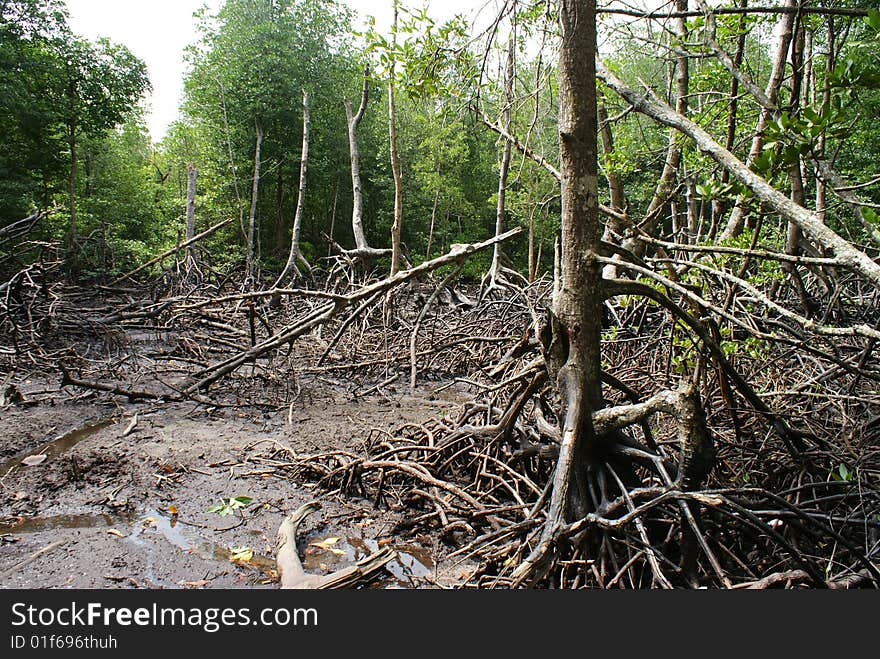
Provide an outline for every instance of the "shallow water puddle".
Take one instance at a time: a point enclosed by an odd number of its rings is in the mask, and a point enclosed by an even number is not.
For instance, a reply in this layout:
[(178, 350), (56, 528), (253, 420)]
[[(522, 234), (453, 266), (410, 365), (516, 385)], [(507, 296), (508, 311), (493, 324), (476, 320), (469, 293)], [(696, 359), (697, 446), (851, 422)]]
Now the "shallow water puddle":
[(28, 464), (24, 462), (30, 458), (38, 459), (45, 454), (46, 458), (34, 464), (40, 464), (57, 457), (115, 422), (114, 418), (106, 418), (101, 420), (88, 422), (66, 433), (51, 441), (40, 449), (33, 451), (26, 451), (18, 454), (5, 462), (0, 467), (0, 475), (6, 474), (13, 468)]
[(276, 568), (274, 559), (254, 552), (251, 558), (246, 561), (234, 561), (234, 549), (187, 532), (187, 526), (173, 517), (169, 517), (157, 511), (148, 511), (138, 517), (132, 525), (132, 532), (125, 539), (147, 550), (150, 555), (154, 554), (144, 537), (155, 532), (159, 534), (171, 545), (181, 550), (191, 553), (204, 559), (252, 566), (267, 575), (274, 577)]
[(119, 518), (106, 514), (77, 514), (34, 517), (6, 518), (0, 522), (0, 535), (11, 534), (23, 534), (66, 529), (109, 528), (118, 522)]
[[(194, 554), (202, 559), (253, 567), (272, 579), (277, 577), (275, 558), (255, 553), (247, 561), (235, 560), (235, 549), (207, 540), (200, 536), (187, 525), (156, 510), (149, 510), (136, 514), (76, 514), (0, 519), (0, 535), (36, 533), (69, 529), (104, 529), (120, 535), (122, 540), (136, 546), (147, 555), (147, 577), (159, 586), (162, 580), (157, 577), (154, 567), (158, 561), (173, 561), (173, 557), (150, 540), (157, 536), (176, 549)], [(307, 572), (320, 573), (342, 569), (382, 549), (378, 540), (367, 538), (351, 537), (311, 543), (304, 549), (303, 566)], [(373, 582), (376, 586), (386, 588), (411, 588), (432, 574), (433, 562), (429, 549), (413, 544), (391, 544), (398, 556), (386, 564), (386, 570)]]
[[(380, 550), (381, 546), (376, 539), (352, 537), (339, 539), (331, 543), (327, 541), (314, 541), (305, 548), (303, 560), (303, 567), (306, 572), (319, 573), (338, 570), (353, 564), (371, 554)], [(379, 576), (375, 583), (386, 588), (411, 588), (418, 585), (421, 578), (432, 575), (433, 563), (430, 551), (423, 546), (411, 544), (390, 544), (397, 553), (397, 558), (384, 565), (388, 573)]]

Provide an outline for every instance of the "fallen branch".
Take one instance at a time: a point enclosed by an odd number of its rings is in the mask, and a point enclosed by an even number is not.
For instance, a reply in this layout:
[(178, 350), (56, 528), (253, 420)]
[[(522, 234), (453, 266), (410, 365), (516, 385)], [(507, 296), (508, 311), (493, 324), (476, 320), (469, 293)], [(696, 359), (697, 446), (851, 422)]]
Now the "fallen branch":
[(302, 506), (284, 520), (278, 529), (276, 563), (282, 589), (337, 589), (350, 588), (373, 579), (384, 567), (387, 563), (396, 557), (396, 551), (386, 547), (372, 554), (352, 565), (327, 575), (305, 574), (296, 546), (296, 533), (301, 522), (310, 514), (320, 509), (318, 502), (311, 502)]

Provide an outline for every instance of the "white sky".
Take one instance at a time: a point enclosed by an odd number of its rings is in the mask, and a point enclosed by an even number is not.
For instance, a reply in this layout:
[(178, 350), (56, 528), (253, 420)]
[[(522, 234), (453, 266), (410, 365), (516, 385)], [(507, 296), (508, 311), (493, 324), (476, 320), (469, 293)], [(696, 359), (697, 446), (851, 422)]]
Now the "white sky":
[[(152, 97), (147, 99), (147, 123), (153, 139), (157, 141), (163, 137), (167, 127), (177, 116), (182, 92), (185, 69), (183, 55), (184, 48), (195, 40), (197, 36), (192, 14), (203, 4), (203, 0), (66, 0), (72, 29), (77, 33), (92, 39), (101, 36), (126, 45), (137, 56), (145, 61), (153, 88)], [(474, 9), (494, 2), (483, 0), (434, 0), (428, 3), (430, 14), (437, 19), (446, 19), (458, 13), (470, 14)], [(344, 0), (362, 16), (373, 15), (379, 28), (390, 25), (392, 13), (392, 0)], [(214, 9), (220, 6), (222, 0), (207, 0), (207, 4)]]

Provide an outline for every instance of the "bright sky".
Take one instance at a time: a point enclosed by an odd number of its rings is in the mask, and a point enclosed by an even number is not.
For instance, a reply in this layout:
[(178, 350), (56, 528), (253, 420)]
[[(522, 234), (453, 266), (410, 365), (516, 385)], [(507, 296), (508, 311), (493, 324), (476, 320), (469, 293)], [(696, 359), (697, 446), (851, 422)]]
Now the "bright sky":
[[(164, 136), (167, 127), (177, 116), (183, 87), (184, 65), (183, 50), (197, 38), (193, 14), (205, 0), (66, 0), (72, 29), (77, 33), (90, 38), (102, 36), (126, 45), (137, 56), (146, 62), (153, 87), (152, 97), (148, 99), (148, 126), (154, 141)], [(490, 0), (434, 0), (428, 3), (431, 15), (438, 19), (446, 19), (458, 13), (470, 14), (476, 7), (495, 4)], [(344, 0), (362, 16), (374, 15), (379, 29), (391, 24), (392, 0)], [(209, 7), (216, 9), (223, 0), (206, 0)]]

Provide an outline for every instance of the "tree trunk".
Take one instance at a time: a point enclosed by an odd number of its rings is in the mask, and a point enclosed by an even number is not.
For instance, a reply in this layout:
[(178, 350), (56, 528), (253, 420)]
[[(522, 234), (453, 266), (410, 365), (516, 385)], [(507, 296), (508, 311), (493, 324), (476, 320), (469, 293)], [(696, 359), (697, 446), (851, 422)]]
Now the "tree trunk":
[[(681, 161), (681, 147), (679, 143), (681, 137), (676, 131), (670, 130), (667, 153), (661, 176), (645, 215), (642, 229), (651, 236), (656, 236), (661, 220), (661, 215), (673, 191), (675, 181)], [(686, 117), (688, 108), (689, 75), (688, 60), (682, 46), (677, 46), (675, 62), (675, 109), (680, 114)], [(685, 18), (678, 15), (674, 20), (675, 34), (682, 43), (686, 40), (687, 30)], [(626, 247), (638, 254), (644, 253), (645, 243), (637, 240), (626, 241)], [(675, 8), (677, 12), (687, 12), (688, 0), (675, 0)]]
[[(395, 191), (394, 198), (394, 213), (391, 234), (392, 252), (390, 273), (393, 277), (400, 269), (401, 248), (401, 234), (403, 207), (403, 189), (402, 176), (398, 154), (395, 96), (395, 53), (392, 57), (389, 74), (388, 97), (390, 156)], [(394, 14), (393, 25), (393, 41), (392, 46), (396, 51), (398, 15), (398, 0), (394, 0), (393, 7)]]
[(426, 260), (430, 258), (431, 249), (433, 241), (435, 226), (437, 212), (439, 201), (440, 191), (439, 186), (435, 193), (432, 209), (429, 232), (426, 250)]
[[(511, 157), (511, 141), (505, 138), (503, 143), (502, 156), (500, 167), (496, 209), (496, 222), (495, 233), (496, 237), (504, 232), (506, 208), (506, 196), (507, 182)], [(505, 68), (503, 123), (503, 129), (509, 133), (511, 121), (511, 111), (513, 100), (515, 36), (511, 31)], [(488, 276), (489, 288), (494, 285), (499, 276), (501, 268), (501, 243), (496, 243)]]
[(548, 367), (562, 402), (562, 441), (554, 479), (545, 537), (565, 521), (583, 515), (589, 507), (586, 480), (587, 459), (597, 449), (591, 414), (602, 405), (600, 374), (601, 355), (600, 344), (602, 311), (601, 268), (596, 258), (599, 252), (602, 228), (598, 213), (597, 122), (595, 60), (596, 47), (595, 0), (563, 0), (560, 4), (559, 101), (560, 161), (562, 177), (561, 247), (559, 280), (556, 286), (552, 303), (550, 344), (545, 346)]
[(303, 90), (303, 130), (299, 184), (297, 205), (293, 222), (289, 255), (285, 266), (275, 283), (274, 287), (283, 287), (291, 277), (300, 275), (296, 265), (297, 260), (301, 260), (308, 269), (309, 265), (300, 252), (300, 238), (307, 183), (307, 170), (308, 166), (310, 130), (309, 97), (307, 92)]
[[(795, 17), (795, 13), (785, 13), (780, 19), (780, 37), (770, 77), (766, 89), (765, 94), (769, 107), (763, 103), (746, 163), (748, 167), (760, 154), (764, 145), (763, 135), (768, 123), (774, 116), (779, 94), (784, 77)], [(734, 208), (724, 230), (718, 240), (725, 240), (735, 237), (741, 233), (745, 222), (746, 212), (746, 201), (741, 196), (736, 200)], [(798, 0), (786, 0), (785, 8), (796, 8)]]
[(252, 194), (248, 225), (246, 267), (247, 287), (253, 286), (255, 275), (254, 255), (255, 239), (255, 228), (256, 214), (259, 190), (261, 161), (261, 151), (263, 136), (263, 129), (261, 121), (258, 117), (255, 121), (256, 138), (255, 142), (254, 171), (252, 186)]
[[(597, 119), (599, 123), (602, 151), (606, 161), (606, 169), (605, 173), (608, 184), (611, 209), (620, 215), (620, 217), (609, 216), (610, 220), (605, 229), (605, 240), (611, 240), (610, 231), (622, 236), (627, 227), (625, 220), (626, 204), (626, 199), (621, 179), (608, 161), (614, 152), (613, 134), (604, 102), (600, 99), (597, 109)], [(602, 273), (605, 278), (617, 278), (617, 268), (613, 265), (607, 265)]]
[[(186, 196), (185, 240), (189, 242), (195, 237), (195, 213), (197, 170), (192, 163), (188, 163), (186, 167), (186, 177), (187, 181)], [(188, 270), (194, 266), (196, 262), (195, 253), (195, 247), (191, 245), (187, 247), (186, 256), (186, 269)]]
[[(731, 74), (729, 92), (729, 101), (725, 147), (728, 151), (733, 152), (736, 141), (738, 101), (740, 81), (736, 75)], [(743, 62), (746, 46), (746, 17), (744, 14), (740, 19), (736, 47), (732, 63), (734, 69), (739, 71)], [(722, 200), (712, 200), (712, 215), (708, 234), (710, 239), (714, 239), (718, 223), (724, 214), (727, 204)], [(729, 174), (728, 170), (722, 170), (720, 178), (722, 185), (729, 183)], [(741, 0), (738, 6), (744, 9), (748, 7), (748, 0)], [(714, 40), (714, 34), (710, 35)]]
[(365, 71), (360, 104), (357, 112), (353, 114), (350, 101), (346, 98), (344, 102), (347, 120), (353, 197), (352, 220), (352, 227), (357, 250), (369, 250), (363, 226), (363, 210), (362, 191), (359, 164), (359, 152), (357, 140), (357, 131), (364, 114), (368, 99), (368, 81), (367, 74)]
[(68, 181), (68, 198), (69, 218), (68, 241), (68, 255), (71, 259), (75, 255), (77, 236), (76, 195), (76, 182), (78, 171), (78, 167), (76, 137), (77, 128), (75, 123), (72, 122), (68, 124), (68, 139), (70, 159), (70, 165)]

